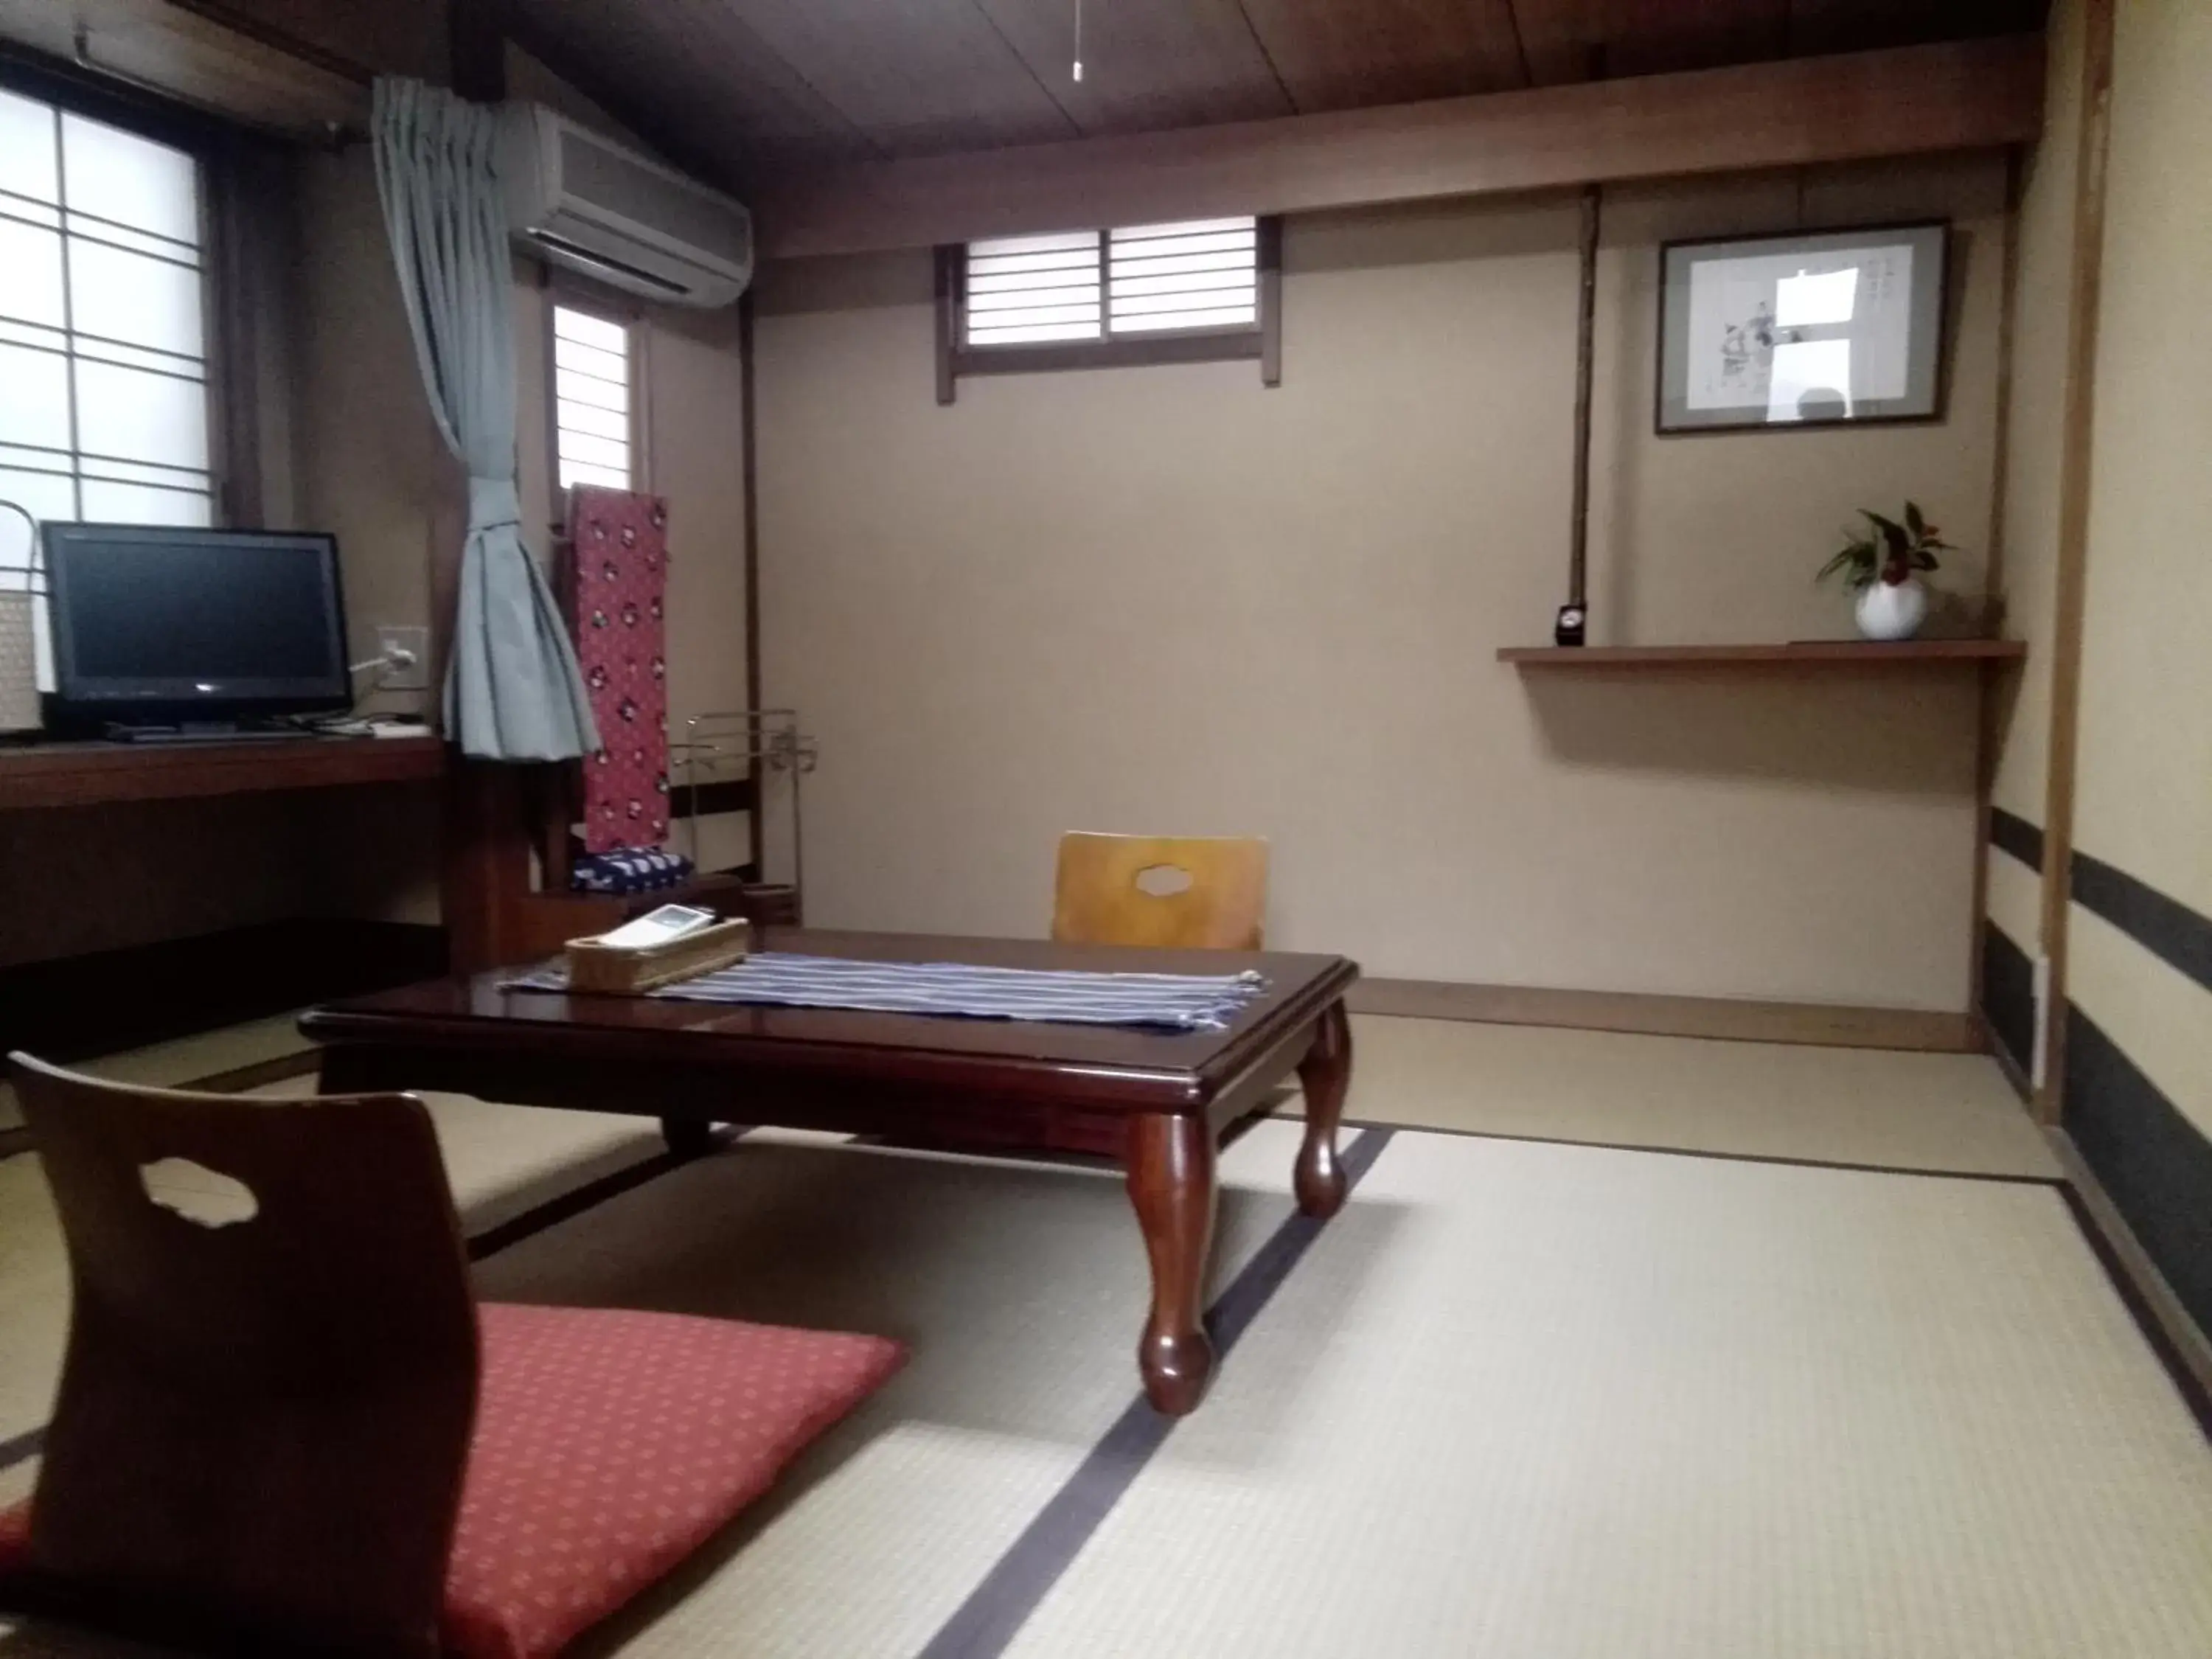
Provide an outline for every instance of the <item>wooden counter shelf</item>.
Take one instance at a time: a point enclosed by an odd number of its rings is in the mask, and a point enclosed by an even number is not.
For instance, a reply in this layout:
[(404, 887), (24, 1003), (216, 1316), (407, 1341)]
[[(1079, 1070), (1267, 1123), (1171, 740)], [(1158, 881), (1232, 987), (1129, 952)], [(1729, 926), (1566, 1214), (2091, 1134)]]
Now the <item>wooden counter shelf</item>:
[(115, 803), (440, 779), (447, 767), (443, 739), (427, 735), (397, 738), (347, 738), (303, 735), (295, 740), (137, 744), (94, 742), (51, 742), (0, 747), (0, 811), (88, 806)]
[(1526, 669), (1553, 670), (1697, 669), (1700, 668), (1860, 670), (2015, 662), (2025, 659), (2026, 642), (2008, 640), (1944, 639), (1885, 643), (1844, 640), (1792, 641), (1780, 644), (1503, 647), (1497, 652), (1497, 660)]

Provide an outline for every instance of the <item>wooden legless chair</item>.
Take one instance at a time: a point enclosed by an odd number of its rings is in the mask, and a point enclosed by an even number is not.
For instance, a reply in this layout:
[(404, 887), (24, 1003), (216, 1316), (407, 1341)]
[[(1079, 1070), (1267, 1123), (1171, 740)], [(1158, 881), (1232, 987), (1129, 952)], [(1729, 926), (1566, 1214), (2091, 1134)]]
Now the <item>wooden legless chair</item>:
[[(307, 1105), (100, 1085), (15, 1055), (14, 1077), (56, 1200), (68, 1248), (74, 1297), (66, 1357), (35, 1498), (31, 1561), (54, 1609), (191, 1639), (362, 1654), (435, 1654), (441, 1594), (476, 1406), (478, 1339), (462, 1243), (432, 1126), (422, 1103), (406, 1096), (337, 1097)], [(244, 1183), (255, 1207), (250, 1220), (210, 1226), (152, 1200), (141, 1169), (179, 1158)]]
[[(274, 1101), (131, 1088), (61, 1072), (17, 1054), (13, 1075), (64, 1224), (74, 1293), (70, 1337), (37, 1488), (28, 1504), (0, 1510), (0, 1607), (45, 1612), (223, 1652), (543, 1659), (643, 1589), (763, 1491), (789, 1460), (892, 1373), (903, 1351), (887, 1339), (618, 1309), (474, 1304), (461, 1235), (428, 1111), (405, 1094)], [(746, 1397), (739, 1430), (727, 1420), (732, 1388)], [(542, 1422), (592, 1425), (572, 1436), (541, 1433)], [(548, 1597), (531, 1586), (556, 1571), (563, 1594)], [(167, 1181), (161, 1166), (179, 1158), (200, 1168)]]
[(1158, 837), (1070, 831), (1060, 841), (1052, 938), (1057, 942), (1255, 951), (1261, 948), (1268, 844), (1259, 837)]

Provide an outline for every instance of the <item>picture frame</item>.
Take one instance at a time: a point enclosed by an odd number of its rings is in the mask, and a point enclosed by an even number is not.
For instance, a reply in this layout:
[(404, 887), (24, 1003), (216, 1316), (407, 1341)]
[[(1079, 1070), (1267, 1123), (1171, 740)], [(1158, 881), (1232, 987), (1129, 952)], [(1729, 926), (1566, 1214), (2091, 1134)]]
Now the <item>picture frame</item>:
[(1674, 240), (1662, 245), (1654, 429), (1662, 435), (1728, 431), (1794, 429), (1942, 419), (1945, 376), (1950, 222), (1936, 220), (1745, 237)]

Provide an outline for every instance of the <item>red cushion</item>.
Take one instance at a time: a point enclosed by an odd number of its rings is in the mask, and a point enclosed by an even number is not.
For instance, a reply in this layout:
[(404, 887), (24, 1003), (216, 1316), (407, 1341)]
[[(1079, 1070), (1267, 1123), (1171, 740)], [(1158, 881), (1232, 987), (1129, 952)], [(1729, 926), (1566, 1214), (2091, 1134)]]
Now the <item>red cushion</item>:
[[(786, 1463), (888, 1378), (904, 1358), (901, 1345), (885, 1339), (646, 1312), (480, 1304), (483, 1355), (478, 1408), (445, 1593), (443, 1647), (462, 1659), (543, 1659), (659, 1579), (768, 1487)], [(0, 1577), (27, 1550), (27, 1504), (0, 1513)]]

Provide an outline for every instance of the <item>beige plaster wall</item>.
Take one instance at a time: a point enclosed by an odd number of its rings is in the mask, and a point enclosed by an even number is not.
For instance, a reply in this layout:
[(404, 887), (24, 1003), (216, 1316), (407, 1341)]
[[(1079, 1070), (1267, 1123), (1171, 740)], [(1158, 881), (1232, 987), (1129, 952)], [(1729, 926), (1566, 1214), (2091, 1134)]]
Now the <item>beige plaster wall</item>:
[[(2212, 570), (2203, 544), (2212, 500), (2212, 334), (2197, 319), (2212, 278), (2212, 9), (2182, 0), (2129, 0), (2118, 8), (2094, 442), (2075, 819), (2076, 847), (2203, 915), (2212, 912)], [(2075, 906), (2069, 992), (2197, 1125), (2212, 1134), (2212, 1007), (2203, 987)]]
[[(796, 702), (825, 751), (808, 797), (810, 917), (829, 924), (1035, 934), (1045, 926), (1054, 839), (1066, 828), (1267, 834), (1275, 841), (1271, 937), (1284, 947), (1348, 951), (1376, 975), (1955, 1009), (1965, 1006), (1972, 913), (1974, 691), (1966, 676), (1525, 678), (1492, 660), (1497, 647), (1545, 641), (1562, 590), (1568, 526), (1576, 255), (1574, 203), (1554, 198), (1303, 217), (1286, 227), (1283, 386), (1263, 391), (1249, 363), (964, 380), (955, 407), (934, 404), (927, 256), (808, 263), (763, 277), (759, 342), (764, 659), (769, 701)], [(1613, 192), (1601, 274), (1593, 546), (1595, 639), (1733, 641), (1848, 633), (1844, 600), (1809, 583), (1852, 507), (1916, 498), (1977, 550), (1990, 512), (2002, 164), (1984, 157)], [(1862, 431), (1657, 439), (1651, 433), (1650, 336), (1660, 239), (1936, 216), (1958, 222), (1948, 418)], [(1973, 551), (1947, 580), (1978, 596)]]

